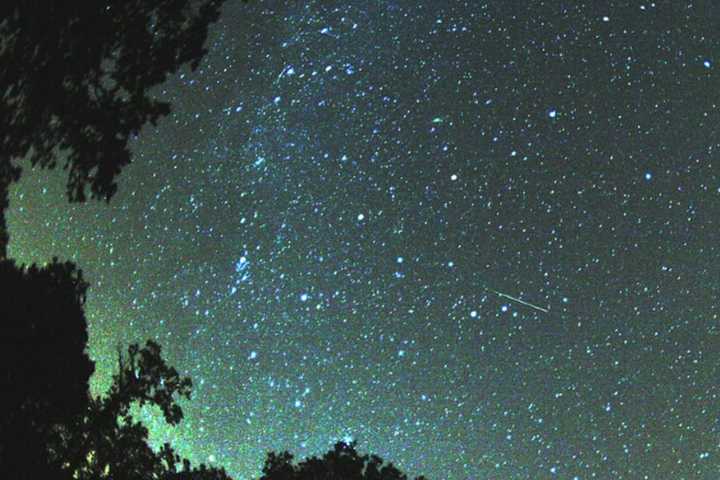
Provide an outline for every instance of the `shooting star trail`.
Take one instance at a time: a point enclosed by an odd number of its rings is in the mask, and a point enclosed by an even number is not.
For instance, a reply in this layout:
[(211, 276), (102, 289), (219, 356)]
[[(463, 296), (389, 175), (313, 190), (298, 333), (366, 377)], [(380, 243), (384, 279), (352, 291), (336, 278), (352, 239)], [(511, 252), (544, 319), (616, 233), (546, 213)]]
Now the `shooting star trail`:
[(499, 296), (519, 303), (544, 313), (549, 313), (548, 309), (541, 307), (512, 296), (492, 289), (488, 289)]

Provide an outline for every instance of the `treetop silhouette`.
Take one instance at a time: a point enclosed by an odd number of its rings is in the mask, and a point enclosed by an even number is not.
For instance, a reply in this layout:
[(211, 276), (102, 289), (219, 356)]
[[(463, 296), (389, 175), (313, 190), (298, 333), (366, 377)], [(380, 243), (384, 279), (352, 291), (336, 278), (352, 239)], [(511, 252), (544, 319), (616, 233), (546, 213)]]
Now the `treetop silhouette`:
[(206, 480), (231, 480), (223, 469), (209, 468), (202, 464), (195, 469), (188, 460), (181, 458), (166, 442), (157, 453), (148, 444), (148, 429), (133, 417), (132, 407), (155, 406), (160, 409), (167, 424), (177, 425), (183, 417), (182, 409), (176, 401), (180, 398), (190, 398), (192, 384), (189, 378), (180, 376), (175, 368), (167, 365), (161, 354), (161, 347), (153, 341), (147, 341), (143, 348), (135, 344), (130, 345), (126, 356), (118, 354), (118, 371), (113, 377), (113, 382), (106, 395), (92, 399), (86, 412), (69, 424), (60, 426), (60, 441), (51, 449), (57, 453), (57, 461), (63, 464), (63, 471), (71, 474), (75, 480), (118, 479)]
[[(293, 464), (293, 455), (286, 451), (279, 454), (272, 452), (268, 454), (263, 470), (263, 475), (260, 480), (404, 480), (409, 478), (391, 463), (385, 463), (378, 455), (360, 455), (355, 448), (355, 443), (339, 442), (321, 458), (315, 456), (308, 458), (297, 464)], [(415, 480), (426, 480), (423, 476), (415, 478)]]

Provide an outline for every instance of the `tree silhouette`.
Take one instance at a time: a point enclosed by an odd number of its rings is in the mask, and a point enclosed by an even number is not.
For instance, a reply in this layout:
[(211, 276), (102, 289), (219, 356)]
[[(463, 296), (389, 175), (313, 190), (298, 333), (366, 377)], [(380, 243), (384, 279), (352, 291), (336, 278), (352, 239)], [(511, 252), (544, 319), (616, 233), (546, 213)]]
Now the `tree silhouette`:
[(223, 0), (79, 0), (68, 2), (56, 0), (5, 0), (0, 3), (0, 170), (0, 258), (5, 258), (8, 238), (4, 215), (8, 202), (8, 187), (20, 178), (21, 170), (19, 163), (23, 159), (40, 168), (54, 168), (60, 160), (68, 173), (67, 194), (70, 201), (85, 201), (88, 191), (92, 198), (109, 200), (116, 191), (115, 178), (130, 161), (128, 142), (148, 122), (153, 123), (170, 112), (169, 104), (150, 97), (149, 91), (186, 63), (195, 69), (206, 52), (203, 47), (210, 23), (217, 20)]
[[(407, 480), (407, 476), (398, 469), (391, 463), (385, 464), (380, 456), (372, 455), (361, 455), (356, 451), (354, 442), (349, 444), (343, 442), (339, 442), (321, 458), (313, 456), (297, 464), (293, 464), (293, 455), (288, 452), (277, 454), (273, 452), (269, 453), (264, 466), (262, 480)], [(424, 480), (423, 476), (415, 478), (417, 480)]]
[(117, 479), (210, 480), (230, 480), (223, 469), (208, 468), (204, 465), (194, 469), (188, 460), (180, 458), (167, 442), (157, 453), (148, 445), (148, 430), (143, 424), (133, 418), (131, 407), (154, 406), (159, 408), (168, 424), (177, 425), (183, 418), (182, 410), (175, 399), (179, 397), (190, 398), (192, 384), (189, 378), (180, 376), (176, 369), (167, 365), (161, 355), (161, 346), (149, 340), (143, 348), (135, 344), (129, 346), (127, 356), (118, 355), (118, 372), (114, 375), (112, 384), (106, 396), (92, 399), (86, 412), (76, 417), (72, 423), (60, 427), (59, 442), (50, 449), (75, 480)]
[(147, 445), (147, 429), (131, 417), (130, 405), (158, 405), (169, 424), (177, 424), (183, 415), (173, 396), (190, 396), (190, 383), (162, 361), (159, 345), (150, 342), (142, 349), (132, 345), (126, 358), (120, 357), (118, 374), (107, 397), (90, 399), (87, 382), (95, 367), (86, 354), (87, 324), (83, 311), (87, 285), (74, 264), (54, 261), (48, 266), (23, 268), (6, 259), (8, 236), (5, 220), (10, 185), (21, 177), (21, 161), (40, 168), (54, 168), (60, 163), (67, 172), (67, 199), (82, 202), (88, 197), (109, 201), (116, 190), (115, 178), (130, 161), (128, 142), (147, 122), (153, 123), (170, 112), (169, 104), (150, 97), (149, 91), (185, 64), (196, 70), (203, 55), (209, 24), (217, 20), (223, 0), (79, 0), (72, 3), (53, 0), (8, 0), (0, 3), (0, 162), (0, 283), (3, 295), (0, 310), (0, 479), (48, 479), (79, 478), (228, 479), (223, 470), (192, 467), (167, 445), (158, 453)]
[(118, 354), (118, 369), (107, 395), (91, 399), (88, 382), (95, 365), (86, 354), (87, 324), (83, 310), (87, 285), (80, 272), (71, 262), (61, 263), (54, 258), (47, 266), (18, 267), (12, 260), (0, 260), (0, 282), (3, 298), (0, 304), (0, 444), (0, 478), (11, 480), (30, 479), (76, 480), (98, 479), (226, 480), (230, 478), (223, 470), (205, 467), (193, 468), (189, 461), (180, 458), (167, 443), (158, 453), (149, 446), (147, 428), (132, 417), (132, 406), (157, 406), (169, 425), (177, 425), (184, 417), (176, 398), (190, 398), (192, 382), (164, 362), (159, 345), (150, 341), (142, 348), (131, 344), (126, 356)]
[(153, 123), (170, 112), (169, 104), (150, 97), (149, 91), (185, 64), (196, 70), (203, 55), (209, 24), (217, 20), (224, 0), (80, 0), (66, 3), (57, 0), (5, 0), (0, 5), (0, 177), (0, 336), (0, 479), (176, 479), (223, 480), (229, 478), (222, 469), (194, 468), (166, 445), (156, 453), (147, 444), (147, 429), (131, 417), (131, 405), (156, 405), (173, 426), (183, 418), (174, 396), (189, 396), (191, 383), (162, 361), (159, 345), (150, 342), (144, 347), (130, 346), (127, 357), (119, 356), (119, 371), (106, 397), (90, 398), (87, 382), (95, 366), (86, 354), (87, 324), (83, 310), (87, 285), (75, 265), (54, 260), (47, 266), (21, 267), (6, 259), (8, 236), (5, 219), (9, 187), (21, 177), (21, 161), (40, 168), (54, 168), (60, 163), (67, 172), (67, 199), (82, 202), (88, 197), (109, 201), (116, 190), (116, 177), (130, 161), (128, 142), (147, 122)]
[(64, 479), (230, 480), (224, 470), (205, 467), (193, 468), (188, 460), (181, 459), (167, 443), (158, 453), (149, 447), (147, 428), (132, 417), (132, 406), (157, 406), (170, 425), (177, 425), (183, 418), (182, 410), (176, 401), (177, 397), (190, 398), (192, 382), (164, 362), (159, 345), (150, 341), (142, 348), (131, 344), (126, 356), (118, 354), (118, 369), (107, 395), (91, 399), (88, 382), (95, 366), (86, 353), (87, 325), (83, 309), (87, 285), (80, 272), (71, 262), (61, 263), (55, 259), (46, 266), (17, 267), (12, 260), (0, 260), (0, 283), (3, 300), (0, 305), (0, 478), (9, 480)]
[[(3, 300), (0, 304), (0, 447), (0, 478), (56, 478), (58, 466), (49, 462), (44, 452), (54, 433), (52, 426), (68, 422), (89, 406), (88, 381), (95, 367), (85, 351), (87, 340), (87, 324), (83, 310), (87, 285), (82, 278), (82, 273), (71, 263), (60, 263), (55, 259), (45, 267), (19, 267), (9, 260), (0, 261), (0, 283)], [(34, 458), (33, 463), (24, 463), (25, 458)]]

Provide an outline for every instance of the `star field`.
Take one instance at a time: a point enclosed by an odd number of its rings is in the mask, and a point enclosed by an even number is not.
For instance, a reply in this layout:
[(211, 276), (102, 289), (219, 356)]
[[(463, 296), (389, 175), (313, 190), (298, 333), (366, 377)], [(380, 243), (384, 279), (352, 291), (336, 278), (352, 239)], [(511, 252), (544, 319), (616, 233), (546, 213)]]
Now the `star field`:
[(410, 474), (453, 479), (711, 479), (720, 468), (719, 328), (718, 324), (720, 183), (716, 158), (720, 149), (720, 41), (714, 19), (720, 18), (718, 2), (413, 2), (282, 2), (229, 2), (210, 36), (208, 56), (198, 70), (174, 76), (155, 94), (173, 104), (174, 112), (155, 127), (147, 127), (133, 144), (134, 162), (119, 177), (119, 192), (110, 203), (66, 204), (62, 172), (29, 172), (13, 191), (9, 211), (10, 257), (40, 263), (55, 255), (76, 261), (91, 284), (87, 306), (98, 393), (113, 371), (117, 346), (156, 338), (170, 363), (194, 380), (194, 394), (180, 428), (166, 429), (152, 410), (142, 413), (156, 440), (169, 439), (190, 459), (225, 466), (236, 479), (258, 477), (266, 451), (288, 449), (299, 457), (323, 452), (338, 439), (358, 439), (360, 451), (377, 453)]

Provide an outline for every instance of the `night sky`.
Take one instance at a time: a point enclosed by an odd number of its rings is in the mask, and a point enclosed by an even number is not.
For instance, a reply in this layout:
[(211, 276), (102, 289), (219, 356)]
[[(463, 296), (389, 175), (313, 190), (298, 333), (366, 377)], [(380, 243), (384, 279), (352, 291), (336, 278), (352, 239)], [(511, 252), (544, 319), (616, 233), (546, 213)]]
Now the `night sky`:
[(98, 365), (96, 392), (108, 383), (119, 346), (156, 338), (169, 362), (194, 379), (194, 393), (181, 428), (164, 429), (156, 412), (143, 413), (156, 439), (170, 439), (191, 459), (224, 466), (238, 479), (258, 476), (266, 451), (288, 449), (301, 457), (325, 452), (337, 440), (357, 439), (359, 451), (377, 453), (410, 474), (440, 479), (715, 479), (720, 471), (720, 326), (718, 322), (720, 287), (720, 5), (717, 1), (601, 2), (424, 1), (261, 1), (228, 3), (208, 42), (209, 53), (199, 71), (175, 75), (155, 93), (175, 106), (173, 113), (133, 141), (134, 162), (119, 177), (119, 192), (110, 203), (66, 204), (62, 172), (28, 172), (11, 194), (9, 255), (27, 263), (56, 256), (76, 261), (92, 284), (87, 304), (91, 352)]

